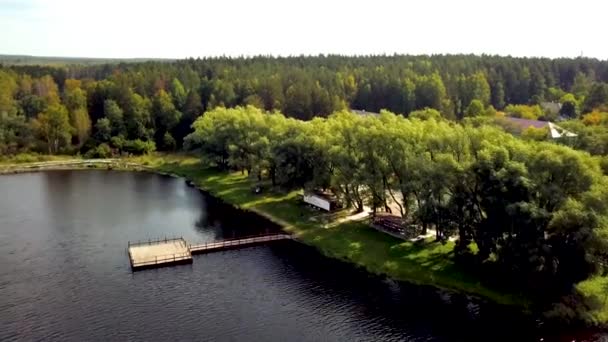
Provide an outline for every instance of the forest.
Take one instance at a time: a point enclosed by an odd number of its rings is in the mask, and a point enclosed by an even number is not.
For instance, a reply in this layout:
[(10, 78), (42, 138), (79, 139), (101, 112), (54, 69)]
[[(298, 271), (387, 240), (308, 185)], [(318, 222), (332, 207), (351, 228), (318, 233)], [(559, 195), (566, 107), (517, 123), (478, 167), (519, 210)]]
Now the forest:
[[(0, 156), (30, 152), (101, 157), (144, 154), (154, 151), (193, 150), (218, 168), (241, 171), (280, 188), (330, 189), (356, 211), (368, 206), (377, 211), (388, 210), (388, 202), (397, 203), (404, 223), (436, 228), (438, 241), (457, 236), (453, 259), (461, 266), (473, 270), (485, 281), (530, 294), (549, 303), (561, 302), (555, 309), (568, 318), (598, 305), (599, 298), (578, 298), (577, 283), (602, 276), (608, 259), (608, 157), (608, 62), (591, 59), (555, 59), (460, 55), (416, 56), (349, 56), (218, 58), (93, 65), (39, 66), (7, 65), (0, 68)], [(577, 136), (550, 140), (546, 130), (531, 128), (514, 134), (502, 119), (510, 117), (554, 121)]]
[[(199, 115), (218, 106), (228, 107), (252, 105), (267, 111), (279, 111), (290, 117), (307, 120), (346, 109), (353, 109), (377, 112), (383, 109), (406, 116), (411, 112), (428, 108), (437, 110), (442, 118), (457, 121), (469, 116), (492, 116), (496, 113), (544, 120), (577, 119), (596, 110), (595, 117), (575, 124), (585, 137), (580, 146), (594, 153), (603, 153), (603, 147), (592, 147), (591, 141), (606, 145), (600, 129), (608, 101), (608, 62), (591, 59), (556, 59), (461, 55), (411, 56), (347, 56), (215, 58), (116, 64), (47, 66), (39, 65), (5, 65), (0, 67), (0, 153), (11, 154), (27, 151), (50, 153), (102, 155), (113, 153), (145, 153), (152, 150), (169, 151), (181, 148), (184, 137), (192, 131), (191, 125)], [(553, 102), (562, 104), (559, 112), (547, 112), (540, 105)]]

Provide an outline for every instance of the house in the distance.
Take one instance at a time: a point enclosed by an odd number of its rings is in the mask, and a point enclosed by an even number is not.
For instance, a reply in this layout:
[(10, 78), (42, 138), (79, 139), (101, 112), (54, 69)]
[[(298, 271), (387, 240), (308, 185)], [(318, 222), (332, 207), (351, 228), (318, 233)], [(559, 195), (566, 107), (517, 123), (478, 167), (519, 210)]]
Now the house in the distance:
[(555, 117), (559, 114), (561, 110), (562, 104), (558, 102), (541, 102), (540, 105), (544, 112), (551, 115), (551, 116)]
[(365, 110), (359, 110), (351, 109), (351, 112), (358, 115), (363, 116), (378, 116), (381, 114), (374, 112), (369, 112)]
[(525, 119), (510, 117), (505, 117), (500, 120), (505, 120), (501, 124), (509, 131), (515, 134), (521, 134), (525, 130), (531, 127), (538, 129), (542, 129), (546, 128), (548, 132), (550, 138), (555, 139), (565, 137), (576, 137), (576, 134), (566, 130), (552, 122), (546, 121), (535, 120)]

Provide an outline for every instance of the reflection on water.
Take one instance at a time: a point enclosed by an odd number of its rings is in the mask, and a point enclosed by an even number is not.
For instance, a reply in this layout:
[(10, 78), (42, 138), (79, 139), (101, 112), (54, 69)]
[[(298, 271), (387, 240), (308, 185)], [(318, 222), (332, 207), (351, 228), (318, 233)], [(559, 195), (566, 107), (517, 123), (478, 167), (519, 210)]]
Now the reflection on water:
[(275, 244), (196, 256), (193, 264), (131, 273), (125, 249), (127, 241), (180, 235), (192, 243), (277, 230), (275, 225), (255, 215), (239, 211), (186, 186), (182, 180), (150, 174), (101, 171), (55, 171), (0, 177), (0, 340), (114, 341), (119, 340), (308, 341), (419, 341), (442, 340), (455, 341), (538, 340), (538, 332), (534, 324), (512, 311), (427, 287), (403, 284), (371, 276), (348, 265), (322, 257), (315, 250), (290, 241)]

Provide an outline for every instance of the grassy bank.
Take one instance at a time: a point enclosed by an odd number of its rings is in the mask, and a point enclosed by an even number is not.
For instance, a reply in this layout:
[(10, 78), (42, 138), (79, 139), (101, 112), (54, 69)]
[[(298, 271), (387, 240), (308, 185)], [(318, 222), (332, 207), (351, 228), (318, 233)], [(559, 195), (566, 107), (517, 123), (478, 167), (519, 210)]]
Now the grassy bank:
[(326, 226), (333, 218), (308, 208), (300, 203), (299, 198), (300, 191), (282, 192), (267, 190), (261, 195), (253, 194), (251, 190), (254, 184), (247, 176), (240, 173), (227, 173), (203, 167), (197, 158), (181, 156), (170, 156), (158, 157), (148, 156), (131, 159), (160, 172), (173, 174), (189, 178), (198, 186), (229, 203), (241, 208), (254, 211), (282, 225), (284, 229), (296, 235), (300, 241), (315, 247), (325, 255), (351, 262), (377, 274), (384, 274), (394, 279), (430, 285), (459, 291), (486, 298), (498, 303), (528, 307), (529, 302), (522, 296), (507, 293), (483, 286), (475, 277), (459, 269), (452, 260), (453, 241), (445, 244), (428, 241), (419, 243), (405, 242), (371, 228), (363, 222), (351, 222)]
[[(262, 195), (253, 194), (251, 190), (255, 183), (244, 174), (223, 172), (203, 167), (198, 158), (182, 155), (152, 155), (132, 158), (111, 159), (111, 164), (97, 163), (83, 165), (70, 163), (87, 161), (72, 157), (56, 157), (44, 160), (56, 165), (55, 161), (66, 161), (65, 169), (94, 168), (140, 171), (144, 170), (180, 176), (193, 181), (196, 185), (232, 205), (258, 213), (283, 226), (285, 230), (295, 235), (302, 242), (315, 247), (323, 254), (353, 263), (375, 274), (383, 274), (397, 280), (401, 280), (453, 290), (485, 298), (500, 304), (520, 306), (527, 310), (532, 302), (524, 296), (489, 287), (480, 283), (477, 277), (459, 268), (452, 260), (453, 241), (443, 244), (428, 240), (420, 243), (405, 242), (371, 228), (364, 222), (350, 222), (335, 224), (336, 216), (331, 216), (308, 208), (299, 201), (301, 191), (284, 192), (271, 190), (268, 185)], [(567, 317), (583, 317), (586, 322), (597, 325), (605, 325), (608, 320), (608, 277), (596, 276), (577, 284), (577, 290), (586, 300), (587, 305), (572, 309), (564, 309)], [(0, 160), (0, 173), (11, 173), (25, 168), (30, 160), (13, 159)], [(35, 170), (47, 169), (45, 165)], [(40, 162), (37, 156), (35, 162)], [(57, 167), (49, 166), (51, 170)]]
[(27, 163), (42, 162), (54, 161), (69, 160), (78, 159), (74, 156), (60, 155), (52, 155), (32, 153), (21, 153), (21, 154), (6, 156), (0, 156), (0, 165), (7, 165)]

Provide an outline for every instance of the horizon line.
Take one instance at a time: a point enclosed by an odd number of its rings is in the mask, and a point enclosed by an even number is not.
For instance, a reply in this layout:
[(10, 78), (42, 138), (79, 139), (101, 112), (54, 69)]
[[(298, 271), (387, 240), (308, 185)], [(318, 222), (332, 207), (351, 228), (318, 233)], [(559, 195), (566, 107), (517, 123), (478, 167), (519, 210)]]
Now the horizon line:
[(413, 57), (454, 56), (496, 57), (523, 59), (548, 59), (552, 60), (561, 59), (594, 59), (600, 61), (608, 61), (608, 59), (599, 58), (597, 57), (580, 55), (576, 56), (561, 56), (555, 57), (527, 55), (507, 55), (491, 53), (406, 53), (392, 52), (394, 53), (371, 53), (367, 54), (329, 53), (325, 53), (309, 54), (305, 53), (297, 54), (274, 54), (270, 53), (266, 54), (262, 53), (256, 54), (216, 54), (181, 57), (113, 57), (91, 56), (55, 55), (20, 54), (0, 53), (0, 57), (28, 57), (32, 58), (65, 59), (115, 60), (160, 60), (173, 61), (195, 59), (217, 59), (221, 58), (238, 59), (261, 58), (259, 57), (270, 58), (288, 58), (311, 57), (350, 57), (354, 58), (363, 57), (400, 57), (398, 56)]

